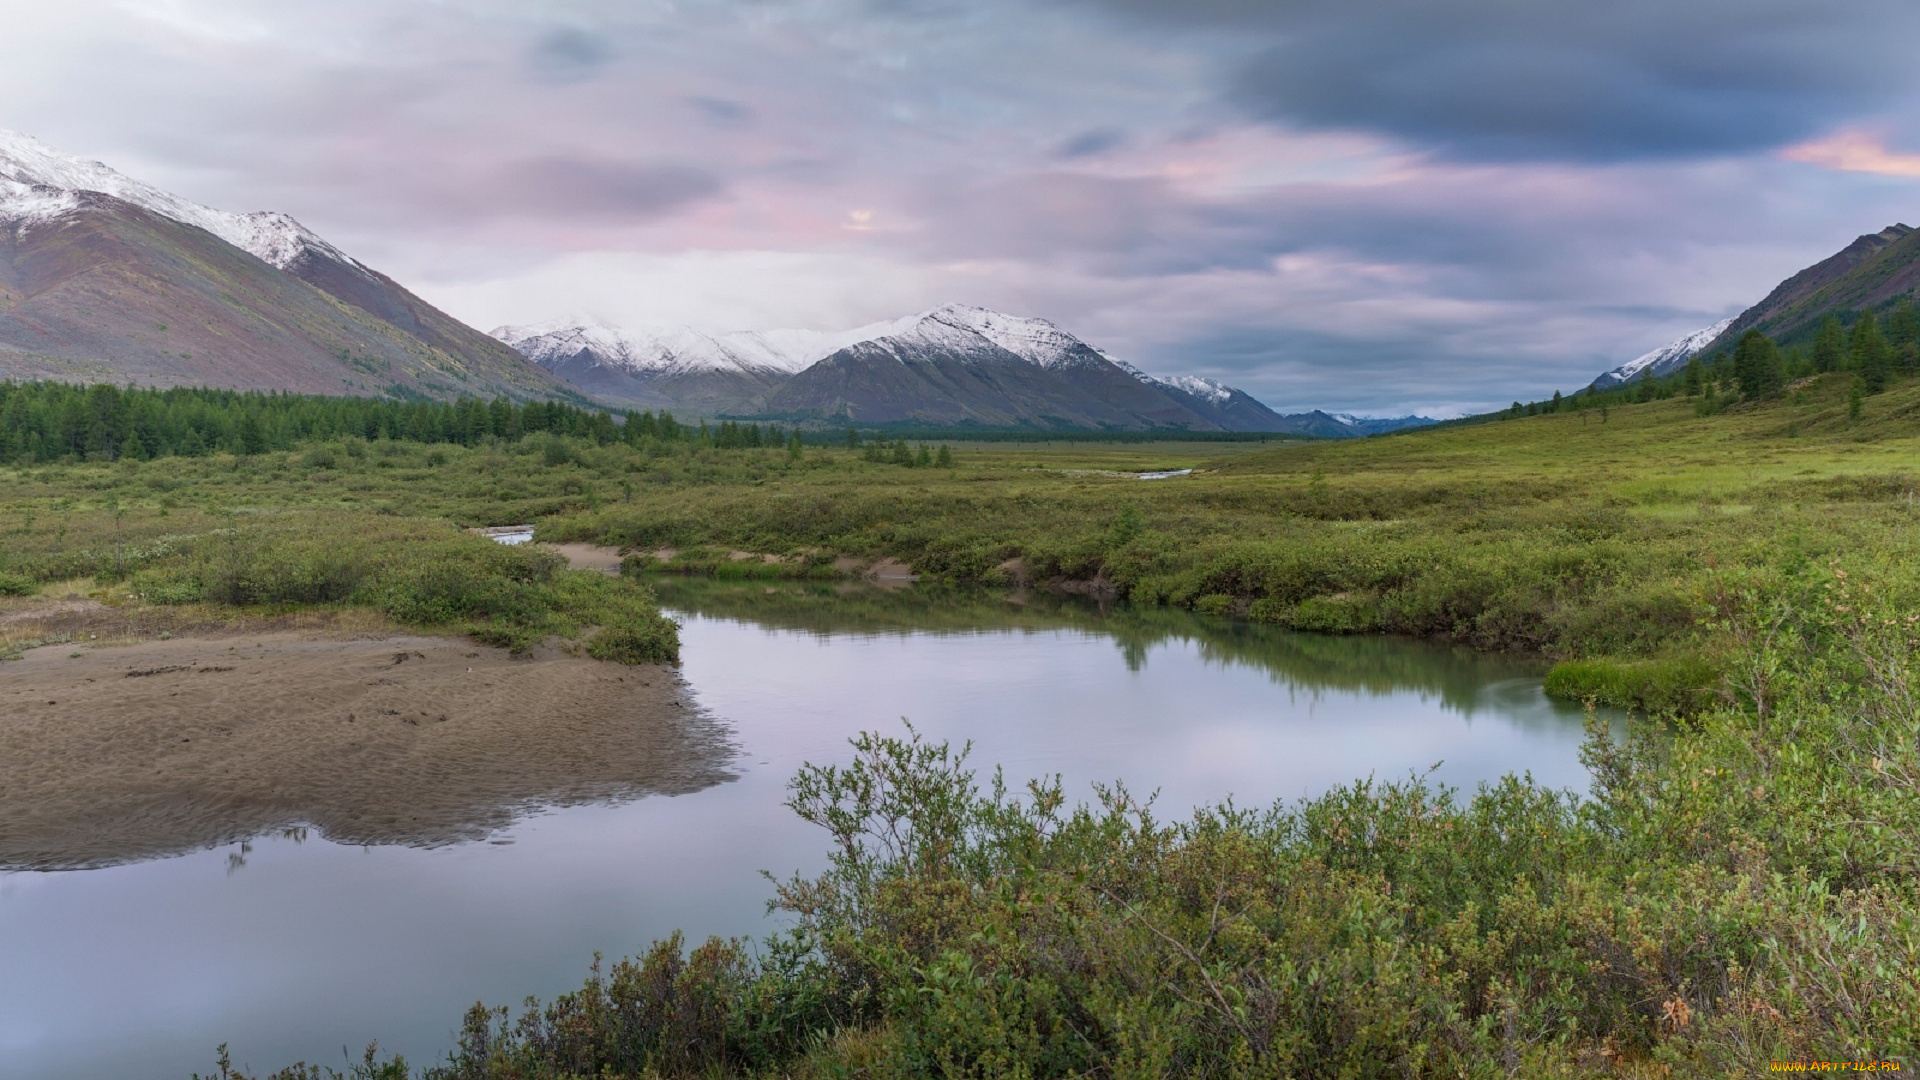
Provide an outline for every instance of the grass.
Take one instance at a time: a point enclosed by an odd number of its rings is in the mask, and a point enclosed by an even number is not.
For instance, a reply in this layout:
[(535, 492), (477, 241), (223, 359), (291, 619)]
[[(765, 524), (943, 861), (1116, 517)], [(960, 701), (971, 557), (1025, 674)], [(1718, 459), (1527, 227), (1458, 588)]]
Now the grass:
[[(823, 829), (833, 869), (775, 890), (797, 930), (762, 943), (665, 941), (550, 1003), (472, 1012), (438, 1080), (668, 1076), (1696, 1076), (1752, 1072), (1771, 1060), (1873, 1060), (1920, 1047), (1920, 715), (1920, 580), (1912, 564), (1920, 383), (1899, 383), (1849, 420), (1841, 377), (1796, 384), (1783, 399), (1699, 415), (1684, 398), (1337, 443), (957, 445), (955, 468), (902, 468), (836, 449), (761, 452), (575, 443), (549, 435), (467, 448), (350, 441), (240, 458), (39, 465), (0, 471), (0, 571), (16, 593), (79, 578), (135, 623), (162, 612), (225, 611), (249, 618), (332, 612), (522, 643), (558, 633), (616, 660), (664, 655), (670, 640), (644, 582), (654, 550), (676, 549), (666, 571), (807, 578), (888, 556), (951, 586), (1028, 582), (1132, 597), (1149, 638), (1177, 608), (1334, 633), (1400, 632), (1559, 660), (1548, 682), (1560, 693), (1689, 717), (1620, 746), (1596, 731), (1587, 748), (1593, 795), (1577, 798), (1516, 777), (1467, 795), (1411, 779), (1263, 810), (1219, 806), (1167, 823), (1123, 790), (1077, 805), (1043, 779), (1019, 794), (976, 778), (957, 751), (907, 738), (863, 736), (848, 763), (807, 767), (790, 788), (792, 810)], [(602, 542), (642, 553), (622, 579), (571, 573), (537, 550), (499, 548), (460, 529), (528, 521), (542, 539)], [(416, 1071), (370, 1054), (351, 1076), (403, 1078)], [(1188, 466), (1194, 476), (1145, 482), (1125, 474)]]
[[(1909, 608), (1842, 571), (1736, 614), (1733, 682), (1752, 694), (1665, 738), (1648, 729), (1624, 746), (1593, 724), (1586, 750), (1594, 791), (1581, 798), (1511, 776), (1467, 796), (1423, 781), (1361, 782), (1291, 806), (1202, 808), (1185, 821), (1159, 821), (1148, 803), (1117, 787), (1072, 805), (1056, 779), (1016, 789), (974, 773), (963, 751), (907, 734), (858, 736), (848, 762), (804, 767), (789, 785), (789, 808), (822, 830), (831, 869), (774, 887), (795, 928), (757, 944), (713, 939), (689, 952), (677, 935), (589, 977), (579, 990), (513, 1011), (474, 1006), (446, 1063), (418, 1071), (370, 1053), (348, 1076), (402, 1080), (558, 1080), (657, 1077), (1402, 1077), (1671, 1077), (1747, 1075), (1778, 1061), (1890, 1062), (1920, 1044), (1920, 747), (1912, 737), (1920, 653)], [(282, 1080), (318, 1080), (340, 1073), (296, 1066)], [(222, 1056), (219, 1077), (242, 1078)]]
[[(1898, 553), (1915, 520), (1920, 383), (1909, 381), (1869, 399), (1860, 421), (1847, 420), (1845, 377), (1832, 375), (1795, 384), (1784, 399), (1698, 416), (1687, 398), (1406, 433), (1364, 440), (1264, 443), (958, 443), (956, 468), (901, 468), (837, 448), (710, 451), (684, 444), (598, 445), (546, 434), (472, 448), (349, 439), (263, 455), (32, 466), (0, 471), (0, 587), (16, 591), (38, 580), (138, 572), (181, 537), (207, 538), (239, 522), (250, 535), (291, 537), (344, 521), (377, 534), (402, 520), (428, 530), (537, 521), (541, 540), (598, 542), (642, 553), (636, 568), (653, 569), (652, 552), (674, 550), (660, 569), (720, 578), (831, 578), (879, 557), (905, 560), (924, 578), (966, 585), (1032, 584), (1088, 590), (1314, 632), (1407, 634), (1576, 662), (1552, 682), (1557, 691), (1657, 709), (1702, 708), (1726, 662), (1728, 641), (1711, 630), (1740, 592), (1843, 556), (1881, 565), (1894, 583), (1908, 580)], [(573, 602), (548, 589), (538, 618), (497, 596), (479, 614), (400, 605), (403, 622), (508, 627), (520, 642)], [(190, 586), (167, 571), (151, 581), (150, 598)], [(1194, 475), (1144, 482), (1134, 474), (1184, 468)], [(586, 612), (552, 624), (568, 634), (593, 618)], [(491, 562), (488, 576), (523, 573)], [(387, 603), (361, 590), (353, 602)]]

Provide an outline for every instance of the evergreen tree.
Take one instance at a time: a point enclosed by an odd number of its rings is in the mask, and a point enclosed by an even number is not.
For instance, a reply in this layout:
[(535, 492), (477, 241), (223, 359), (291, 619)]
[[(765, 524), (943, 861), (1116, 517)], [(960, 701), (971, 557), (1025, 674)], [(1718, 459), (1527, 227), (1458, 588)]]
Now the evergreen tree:
[(1858, 421), (1862, 415), (1865, 392), (1864, 381), (1857, 373), (1849, 382), (1848, 415), (1849, 421)]
[(1845, 365), (1847, 352), (1845, 332), (1839, 319), (1830, 313), (1821, 322), (1812, 349), (1812, 361), (1815, 372), (1824, 373), (1840, 370)]
[(1862, 380), (1866, 393), (1875, 394), (1885, 390), (1890, 375), (1892, 363), (1891, 349), (1881, 331), (1877, 320), (1871, 312), (1863, 314), (1855, 325), (1850, 344), (1850, 363)]
[(1893, 310), (1888, 319), (1887, 330), (1890, 345), (1894, 351), (1896, 365), (1904, 372), (1911, 373), (1920, 367), (1920, 308), (1916, 308), (1911, 297), (1903, 297)]
[(942, 468), (952, 468), (955, 464), (949, 445), (943, 444), (939, 448), (935, 462), (936, 466)]
[(1563, 404), (1562, 393), (1556, 390), (1553, 394), (1549, 411), (1556, 413), (1560, 412)]
[(846, 434), (846, 448), (851, 451), (857, 451), (860, 447), (860, 438), (856, 429), (852, 427), (848, 427)]
[(799, 431), (795, 430), (789, 436), (787, 442), (787, 453), (789, 460), (798, 461), (803, 458), (803, 445)]
[(1685, 367), (1683, 377), (1683, 383), (1686, 396), (1695, 398), (1701, 394), (1703, 384), (1702, 367), (1697, 357), (1689, 359)]
[(1759, 400), (1777, 395), (1784, 386), (1784, 369), (1781, 355), (1777, 346), (1769, 337), (1757, 330), (1748, 330), (1741, 338), (1736, 348), (1733, 363), (1735, 380), (1742, 396), (1748, 400)]

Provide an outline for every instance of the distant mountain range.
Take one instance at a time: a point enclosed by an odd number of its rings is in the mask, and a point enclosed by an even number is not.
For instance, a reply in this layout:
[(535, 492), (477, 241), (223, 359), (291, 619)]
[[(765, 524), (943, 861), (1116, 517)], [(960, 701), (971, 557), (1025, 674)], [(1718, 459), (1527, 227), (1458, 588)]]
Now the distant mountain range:
[(1050, 322), (952, 303), (923, 313), (843, 331), (776, 330), (711, 334), (683, 327), (636, 330), (577, 325), (500, 327), (492, 332), (532, 360), (598, 398), (635, 408), (666, 408), (699, 414), (849, 424), (1000, 428), (1245, 431), (1348, 437), (1432, 421), (1416, 417), (1388, 420), (1337, 418), (1321, 412), (1282, 416), (1241, 390), (1197, 376), (1154, 377), (1093, 347)]
[(24, 135), (0, 129), (0, 377), (129, 382), (157, 386), (193, 385), (330, 394), (547, 397), (574, 396), (567, 385), (500, 343), (436, 309), (384, 275), (353, 259), (282, 213), (233, 214), (192, 203), (94, 162), (60, 153)]
[(1754, 328), (1783, 343), (1792, 343), (1809, 336), (1825, 316), (1883, 309), (1904, 297), (1920, 297), (1920, 231), (1898, 222), (1877, 233), (1860, 236), (1840, 252), (1789, 277), (1759, 302), (1739, 315), (1693, 333), (1598, 376), (1591, 385), (1600, 390), (1644, 378), (1664, 376), (1682, 368), (1691, 357), (1731, 350), (1743, 333)]
[(506, 327), (485, 335), (438, 310), (281, 212), (231, 213), (186, 200), (93, 161), (62, 153), (20, 133), (0, 130), (0, 377), (446, 399), (462, 396), (595, 400), (615, 408), (667, 408), (691, 417), (727, 416), (870, 425), (1059, 429), (1250, 431), (1349, 437), (1431, 422), (1417, 416), (1378, 421), (1316, 412), (1282, 416), (1239, 389), (1196, 376), (1153, 377), (1090, 346), (1050, 322), (957, 305), (842, 332), (768, 331), (714, 335), (683, 328), (632, 333), (587, 326)]

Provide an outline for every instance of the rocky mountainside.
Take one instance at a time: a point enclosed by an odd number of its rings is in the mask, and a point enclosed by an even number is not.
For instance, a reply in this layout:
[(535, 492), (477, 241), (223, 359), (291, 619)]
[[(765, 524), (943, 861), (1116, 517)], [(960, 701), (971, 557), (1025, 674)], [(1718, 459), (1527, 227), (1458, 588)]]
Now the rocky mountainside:
[(1730, 348), (1747, 329), (1758, 329), (1779, 341), (1793, 341), (1809, 335), (1827, 314), (1881, 309), (1904, 296), (1920, 296), (1920, 232), (1905, 224), (1896, 224), (1873, 234), (1863, 235), (1834, 255), (1786, 279), (1761, 301), (1733, 320), (1719, 336), (1700, 351), (1709, 354)]
[(627, 331), (585, 326), (500, 327), (492, 333), (590, 395), (631, 407), (667, 408), (699, 415), (749, 416), (832, 423), (1144, 430), (1162, 428), (1351, 436), (1368, 432), (1323, 414), (1283, 417), (1244, 392), (1198, 376), (1156, 378), (1087, 344), (1051, 322), (961, 305), (948, 305), (920, 314), (840, 332), (786, 330), (709, 334), (684, 328)]
[(105, 165), (66, 155), (19, 133), (0, 131), (0, 377), (129, 382), (145, 385), (196, 385), (338, 394), (547, 397), (571, 395), (570, 387), (513, 350), (432, 307), (384, 275), (358, 262), (283, 213), (236, 214), (205, 207), (120, 174)]

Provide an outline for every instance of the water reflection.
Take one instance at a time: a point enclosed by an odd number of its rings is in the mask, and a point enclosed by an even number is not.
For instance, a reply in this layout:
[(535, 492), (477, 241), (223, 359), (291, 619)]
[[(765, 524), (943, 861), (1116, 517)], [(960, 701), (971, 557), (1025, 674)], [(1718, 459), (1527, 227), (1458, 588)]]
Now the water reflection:
[[(1209, 665), (1262, 669), (1275, 681), (1303, 691), (1338, 691), (1382, 695), (1410, 692), (1435, 695), (1447, 708), (1470, 717), (1486, 710), (1535, 713), (1543, 662), (1479, 653), (1462, 647), (1407, 638), (1307, 634), (1256, 623), (1200, 615), (1182, 610), (1066, 595), (938, 588), (888, 589), (841, 583), (748, 583), (662, 576), (651, 580), (664, 605), (671, 609), (765, 628), (797, 631), (822, 637), (858, 635), (939, 636), (1013, 632), (1039, 634), (1068, 630), (1113, 640), (1130, 672), (1142, 672), (1154, 651), (1172, 643), (1190, 644)], [(1578, 716), (1580, 709), (1548, 709), (1553, 717)]]
[(442, 1056), (467, 1005), (558, 994), (577, 985), (595, 951), (627, 956), (667, 933), (757, 935), (771, 930), (763, 870), (780, 877), (822, 868), (825, 838), (783, 808), (786, 781), (801, 763), (845, 760), (847, 738), (863, 729), (895, 729), (905, 715), (932, 738), (975, 741), (981, 766), (1004, 765), (1010, 781), (1062, 772), (1075, 799), (1095, 782), (1124, 781), (1137, 792), (1157, 791), (1163, 817), (1229, 797), (1246, 807), (1315, 794), (1363, 776), (1402, 777), (1442, 760), (1439, 780), (1465, 787), (1523, 770), (1556, 787), (1583, 787), (1581, 714), (1542, 697), (1537, 666), (1419, 642), (1303, 635), (1187, 614), (1055, 597), (660, 580), (662, 600), (684, 619), (684, 676), (743, 751), (738, 781), (691, 793), (540, 812), (481, 842), (434, 848), (340, 846), (299, 828), (192, 855), (96, 870), (0, 876), (0, 1077), (161, 1079), (209, 1071), (215, 1045), (231, 1042), (237, 1060), (261, 1075), (297, 1059), (329, 1062), (372, 1039), (421, 1063)]

